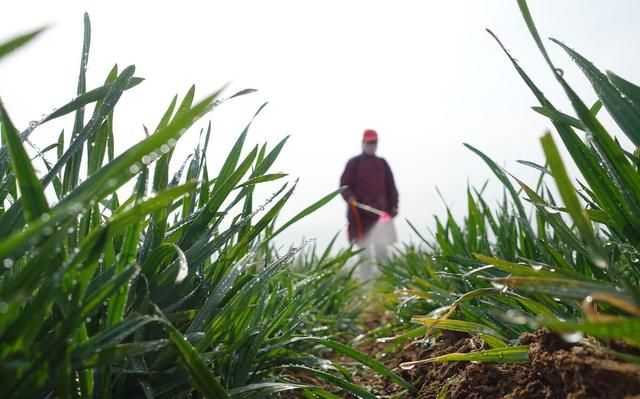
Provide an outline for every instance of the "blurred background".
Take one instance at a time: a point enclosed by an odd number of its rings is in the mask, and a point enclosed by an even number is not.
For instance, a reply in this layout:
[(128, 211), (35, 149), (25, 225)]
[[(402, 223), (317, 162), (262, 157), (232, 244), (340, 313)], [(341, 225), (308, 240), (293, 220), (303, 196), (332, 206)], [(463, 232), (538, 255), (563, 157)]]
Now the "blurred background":
[[(363, 130), (371, 127), (380, 133), (379, 154), (390, 163), (400, 195), (400, 214), (395, 222), (401, 242), (416, 241), (404, 219), (423, 229), (432, 225), (433, 215), (445, 213), (445, 202), (457, 216), (465, 210), (467, 185), (480, 188), (492, 174), (482, 161), (462, 145), (470, 142), (524, 181), (533, 182), (538, 172), (515, 161), (523, 159), (539, 163), (543, 159), (538, 140), (550, 123), (530, 109), (537, 102), (485, 28), (493, 30), (548, 97), (566, 112), (574, 114), (538, 52), (513, 1), (412, 1), (391, 3), (379, 1), (328, 1), (314, 4), (296, 1), (192, 1), (180, 3), (114, 1), (16, 2), (1, 5), (0, 41), (40, 26), (49, 26), (48, 31), (0, 66), (0, 95), (19, 130), (74, 97), (82, 48), (83, 11), (91, 14), (92, 35), (87, 88), (99, 87), (115, 62), (121, 67), (135, 63), (136, 74), (147, 81), (122, 95), (115, 125), (117, 146), (122, 149), (144, 138), (143, 124), (153, 130), (175, 93), (183, 94), (194, 83), (198, 99), (228, 84), (227, 95), (248, 87), (259, 91), (228, 102), (203, 119), (197, 128), (211, 120), (213, 128), (208, 170), (215, 171), (242, 130), (263, 102), (270, 102), (254, 122), (247, 142), (275, 144), (287, 135), (292, 136), (273, 171), (289, 172), (291, 181), (300, 178), (297, 190), (281, 217), (282, 221), (338, 187), (339, 178), (348, 159), (358, 154)], [(640, 81), (640, 54), (633, 49), (639, 35), (640, 2), (633, 0), (600, 1), (592, 0), (539, 0), (529, 4), (541, 34), (559, 39), (604, 69), (610, 69), (632, 82)], [(341, 244), (346, 244), (346, 204), (339, 198), (279, 236), (278, 243), (285, 247), (313, 237), (323, 246), (337, 233)], [(564, 69), (564, 75), (584, 99), (596, 101), (586, 79), (563, 51), (550, 42), (551, 57)], [(31, 139), (42, 146), (54, 141), (63, 127), (71, 131), (72, 115), (39, 128)], [(181, 140), (174, 159), (181, 160), (197, 146), (198, 128)], [(485, 191), (489, 202), (502, 197), (501, 185), (495, 180)], [(255, 198), (267, 198), (276, 186), (264, 186)]]

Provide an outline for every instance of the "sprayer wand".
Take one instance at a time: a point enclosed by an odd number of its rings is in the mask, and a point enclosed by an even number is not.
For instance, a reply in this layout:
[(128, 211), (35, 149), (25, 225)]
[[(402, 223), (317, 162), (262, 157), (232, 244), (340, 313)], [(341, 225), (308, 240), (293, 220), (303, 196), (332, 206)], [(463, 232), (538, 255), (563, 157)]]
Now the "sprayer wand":
[(354, 202), (354, 205), (359, 208), (375, 214), (379, 216), (388, 215), (388, 213), (372, 207), (368, 205), (357, 202)]

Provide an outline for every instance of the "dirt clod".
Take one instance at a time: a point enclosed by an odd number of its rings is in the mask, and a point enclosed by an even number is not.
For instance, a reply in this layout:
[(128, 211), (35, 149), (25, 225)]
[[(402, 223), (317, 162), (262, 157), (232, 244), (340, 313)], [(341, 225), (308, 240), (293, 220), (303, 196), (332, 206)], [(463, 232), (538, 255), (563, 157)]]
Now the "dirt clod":
[[(640, 367), (617, 360), (610, 355), (592, 348), (566, 342), (560, 336), (544, 328), (533, 334), (525, 334), (520, 339), (521, 343), (530, 345), (530, 364), (504, 364), (461, 362), (421, 364), (408, 371), (403, 371), (403, 377), (411, 381), (420, 389), (415, 399), (436, 399), (442, 387), (449, 383), (447, 399), (487, 399), (491, 398), (520, 399), (586, 399), (613, 398), (628, 399), (640, 397)], [(468, 352), (479, 349), (480, 343), (466, 334), (454, 333), (445, 333), (432, 347), (423, 350), (407, 349), (397, 355), (393, 366), (402, 362), (433, 357), (452, 352)]]

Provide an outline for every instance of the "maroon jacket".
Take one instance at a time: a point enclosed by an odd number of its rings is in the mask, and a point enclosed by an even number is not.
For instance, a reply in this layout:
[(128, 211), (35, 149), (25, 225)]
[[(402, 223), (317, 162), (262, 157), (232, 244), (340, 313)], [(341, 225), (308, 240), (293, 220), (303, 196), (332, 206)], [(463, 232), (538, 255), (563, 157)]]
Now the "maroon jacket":
[[(342, 194), (345, 200), (353, 196), (359, 202), (383, 211), (391, 213), (398, 208), (398, 194), (390, 167), (385, 160), (374, 155), (368, 155), (364, 153), (349, 160), (340, 179), (340, 185), (346, 187)], [(354, 210), (349, 206), (347, 216), (349, 224), (349, 241), (359, 241), (368, 232), (378, 219), (378, 215), (362, 210), (357, 210), (362, 228), (360, 233)]]

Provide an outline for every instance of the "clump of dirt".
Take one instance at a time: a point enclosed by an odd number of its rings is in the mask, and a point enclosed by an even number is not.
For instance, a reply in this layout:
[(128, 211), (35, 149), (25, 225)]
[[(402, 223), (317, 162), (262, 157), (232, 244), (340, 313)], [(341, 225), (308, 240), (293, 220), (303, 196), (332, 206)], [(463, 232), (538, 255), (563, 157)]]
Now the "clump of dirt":
[(555, 392), (564, 397), (577, 399), (588, 398), (628, 398), (634, 395), (640, 395), (640, 368), (635, 365), (619, 361), (607, 354), (579, 345), (569, 346), (557, 335), (547, 330), (541, 330), (534, 335), (524, 337), (523, 343), (530, 343), (530, 352), (531, 367), (545, 379)]
[[(413, 383), (420, 391), (419, 397), (431, 397), (424, 395), (433, 393), (435, 399), (441, 387), (446, 383), (448, 379), (457, 375), (467, 366), (462, 362), (449, 362), (445, 363), (438, 363), (420, 364), (409, 370), (402, 370), (400, 374), (403, 378)], [(454, 352), (461, 353), (467, 353), (481, 348), (482, 343), (466, 334), (454, 332), (445, 332), (435, 343), (426, 349), (406, 347), (401, 352), (397, 354), (396, 360), (392, 362), (396, 366), (401, 363), (414, 361), (443, 355)]]
[[(444, 387), (448, 386), (447, 399), (522, 398), (550, 399), (555, 397), (547, 386), (540, 381), (540, 377), (531, 371), (529, 365), (513, 364), (501, 364), (458, 362), (420, 364), (410, 370), (402, 370), (402, 377), (414, 383), (419, 390), (418, 394), (412, 397), (416, 398), (435, 399)], [(464, 333), (444, 332), (437, 342), (427, 349), (407, 354), (405, 350), (399, 361), (403, 362), (429, 358), (451, 353), (467, 353), (483, 349), (487, 349), (481, 341)]]
[[(556, 334), (546, 329), (542, 329), (533, 334), (525, 334), (520, 338), (521, 343), (530, 345), (530, 364), (503, 364), (459, 362), (420, 364), (411, 370), (402, 370), (402, 377), (414, 383), (420, 392), (413, 398), (426, 399), (436, 399), (443, 386), (448, 385), (447, 399), (492, 399), (496, 398), (513, 399), (590, 399), (609, 398), (640, 399), (640, 367), (617, 360), (610, 355), (589, 347), (568, 343)], [(393, 367), (403, 362), (433, 357), (454, 352), (465, 353), (481, 349), (482, 342), (465, 334), (445, 332), (435, 344), (426, 349), (407, 348), (396, 355), (389, 365)]]

